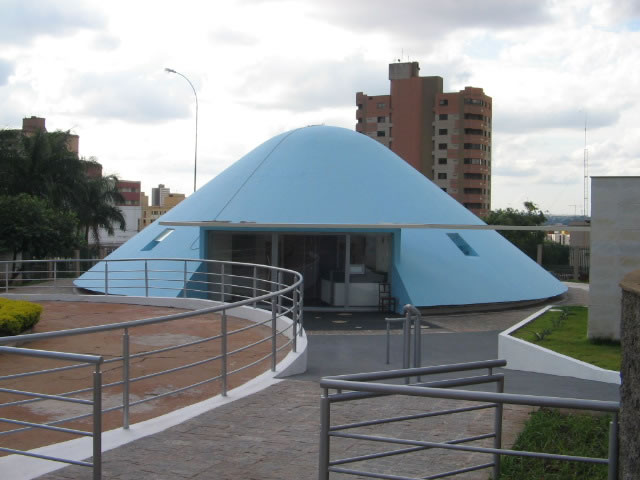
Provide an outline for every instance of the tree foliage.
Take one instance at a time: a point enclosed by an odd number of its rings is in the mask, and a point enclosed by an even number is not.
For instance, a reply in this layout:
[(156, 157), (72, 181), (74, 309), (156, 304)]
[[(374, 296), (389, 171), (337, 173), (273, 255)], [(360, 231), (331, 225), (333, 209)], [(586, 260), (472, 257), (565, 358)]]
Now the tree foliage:
[[(542, 211), (532, 202), (524, 202), (524, 210), (518, 210), (511, 208), (495, 210), (490, 212), (484, 219), (487, 224), (492, 225), (538, 226), (544, 224), (546, 217)], [(530, 257), (536, 259), (537, 245), (543, 243), (545, 238), (545, 232), (541, 231), (499, 231), (502, 235)]]
[(21, 251), (25, 257), (42, 258), (49, 256), (70, 256), (74, 248), (78, 247), (79, 241), (77, 234), (77, 219), (72, 212), (52, 208), (46, 200), (23, 193), (14, 196), (0, 195), (0, 251), (9, 251), (15, 260)]
[(99, 228), (105, 229), (109, 235), (113, 235), (115, 223), (123, 231), (126, 227), (124, 216), (116, 204), (124, 200), (116, 187), (117, 177), (112, 175), (102, 177), (90, 178), (77, 190), (78, 200), (77, 214), (83, 238), (89, 243), (90, 233), (99, 246)]
[(124, 230), (125, 220), (117, 204), (123, 200), (116, 187), (117, 176), (90, 177), (86, 174), (97, 162), (79, 158), (77, 154), (68, 149), (70, 132), (47, 132), (42, 130), (26, 135), (18, 130), (2, 130), (0, 134), (0, 195), (3, 203), (0, 230), (0, 248), (14, 253), (21, 252), (33, 257), (60, 256), (70, 255), (73, 249), (89, 241), (89, 232), (97, 232), (100, 227), (112, 235), (115, 225)]

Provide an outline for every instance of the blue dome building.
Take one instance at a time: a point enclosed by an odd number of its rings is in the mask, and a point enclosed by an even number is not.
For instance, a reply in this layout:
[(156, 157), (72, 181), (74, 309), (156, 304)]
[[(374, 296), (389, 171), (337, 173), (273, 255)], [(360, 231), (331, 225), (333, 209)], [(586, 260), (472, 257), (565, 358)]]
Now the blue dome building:
[[(389, 289), (398, 306), (410, 303), (420, 307), (473, 305), (540, 300), (565, 293), (566, 287), (495, 231), (454, 228), (463, 225), (485, 225), (481, 220), (383, 145), (357, 132), (337, 127), (311, 126), (290, 131), (273, 137), (240, 159), (158, 220), (112, 253), (108, 259), (129, 258), (151, 259), (169, 258), (212, 259), (275, 265), (300, 271), (305, 279), (305, 308), (377, 309), (380, 290)], [(84, 275), (75, 282), (78, 287), (92, 288)], [(133, 290), (119, 292), (110, 289), (110, 293), (141, 294)], [(103, 263), (98, 263), (92, 272), (104, 271)]]

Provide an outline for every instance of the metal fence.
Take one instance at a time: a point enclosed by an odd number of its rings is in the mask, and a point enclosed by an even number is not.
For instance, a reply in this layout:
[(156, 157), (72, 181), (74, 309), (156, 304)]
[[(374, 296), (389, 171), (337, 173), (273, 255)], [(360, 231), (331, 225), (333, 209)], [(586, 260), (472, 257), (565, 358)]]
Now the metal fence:
[[(441, 478), (492, 467), (494, 480), (500, 476), (500, 459), (502, 455), (518, 456), (591, 463), (608, 465), (608, 480), (617, 479), (617, 461), (618, 415), (620, 407), (619, 402), (587, 400), (512, 394), (504, 393), (504, 374), (492, 372), (494, 368), (506, 366), (505, 360), (490, 360), (477, 362), (328, 377), (321, 379), (320, 385), (323, 390), (321, 401), (321, 430), (319, 454), (319, 480), (328, 480), (331, 472), (380, 479), (409, 480)], [(613, 419), (610, 425), (608, 458), (596, 458), (511, 450), (502, 448), (502, 416), (504, 404), (526, 405), (530, 406), (587, 410), (612, 413)], [(349, 433), (348, 430), (460, 413), (483, 409), (494, 409), (494, 430), (488, 433), (441, 442), (416, 440), (386, 436)], [(398, 395), (482, 402), (473, 406), (355, 422), (339, 425), (331, 425), (331, 406), (336, 403), (379, 397), (386, 395)], [(423, 451), (430, 449), (444, 449), (462, 452), (477, 452), (491, 455), (492, 461), (445, 472), (414, 477), (403, 476), (377, 471), (368, 471), (344, 467), (350, 464)], [(330, 438), (344, 438), (360, 441), (385, 443), (402, 447), (379, 452), (331, 460)], [(381, 383), (388, 380), (418, 378), (430, 375), (469, 371), (487, 368), (487, 374), (468, 377), (415, 383), (407, 385)], [(470, 391), (454, 388), (494, 383), (498, 392)], [(465, 444), (484, 439), (493, 439), (493, 448)]]
[[(297, 338), (302, 335), (302, 278), (299, 273), (281, 268), (245, 263), (206, 260), (172, 259), (146, 260), (133, 259), (112, 261), (103, 260), (101, 271), (88, 276), (92, 282), (92, 290), (108, 294), (114, 286), (119, 291), (139, 291), (142, 284), (144, 296), (161, 296), (157, 292), (171, 292), (175, 296), (211, 300), (205, 308), (152, 318), (64, 330), (0, 338), (0, 353), (27, 355), (79, 362), (71, 365), (2, 376), (0, 382), (72, 370), (86, 367), (87, 363), (96, 364), (95, 380), (93, 386), (57, 393), (55, 395), (0, 388), (0, 393), (29, 396), (33, 398), (0, 403), (0, 413), (4, 408), (31, 404), (49, 399), (94, 405), (92, 412), (38, 424), (1, 417), (0, 422), (9, 423), (19, 427), (0, 432), (0, 438), (37, 428), (87, 435), (82, 431), (57, 426), (93, 416), (94, 432), (94, 463), (78, 462), (56, 458), (47, 459), (94, 467), (94, 478), (100, 478), (100, 460), (99, 449), (102, 414), (122, 410), (122, 428), (129, 428), (131, 407), (219, 381), (221, 395), (227, 395), (229, 377), (268, 360), (271, 370), (275, 372), (278, 354), (288, 348), (297, 352)], [(15, 262), (0, 262), (0, 271), (5, 271), (5, 295), (53, 291), (76, 288), (72, 283), (60, 284), (60, 278), (74, 276), (91, 266), (90, 261), (82, 260), (19, 261), (21, 275), (14, 276)], [(208, 337), (137, 353), (130, 353), (130, 333), (139, 327), (183, 320), (210, 314), (219, 314), (219, 328)], [(1, 346), (18, 341), (23, 342), (100, 333), (121, 331), (121, 355), (103, 361), (102, 357), (61, 352), (47, 352)], [(214, 364), (219, 365), (219, 373), (180, 388), (167, 387), (163, 392), (148, 398), (132, 401), (129, 388), (134, 383), (190, 369)], [(182, 351), (186, 363), (135, 377), (131, 376), (131, 362), (171, 351)], [(229, 332), (228, 311), (240, 307), (254, 307), (264, 319)], [(242, 365), (230, 368), (230, 359), (262, 344), (270, 346), (268, 354)], [(196, 361), (189, 360), (188, 348), (208, 342), (217, 342), (221, 353)], [(263, 338), (230, 350), (230, 338), (250, 330), (268, 332)], [(122, 404), (102, 409), (100, 401), (103, 389), (122, 388)], [(103, 384), (100, 373), (100, 364), (118, 366), (122, 372), (119, 380)], [(28, 452), (2, 448), (0, 451), (31, 456), (37, 456)], [(76, 397), (93, 393), (93, 403)], [(101, 295), (87, 298), (104, 299)]]

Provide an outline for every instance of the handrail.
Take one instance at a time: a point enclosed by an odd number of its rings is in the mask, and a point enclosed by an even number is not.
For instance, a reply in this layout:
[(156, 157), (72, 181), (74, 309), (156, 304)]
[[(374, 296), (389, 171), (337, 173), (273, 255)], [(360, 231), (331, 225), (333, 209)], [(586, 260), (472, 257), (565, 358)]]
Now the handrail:
[(52, 425), (1, 418), (0, 422), (12, 424), (21, 426), (20, 431), (28, 429), (41, 429), (88, 437), (92, 438), (92, 462), (79, 461), (67, 458), (51, 456), (17, 449), (0, 447), (0, 451), (8, 453), (82, 466), (89, 467), (93, 470), (92, 480), (101, 480), (102, 462), (102, 374), (100, 367), (103, 362), (103, 356), (77, 354), (62, 352), (48, 351), (4, 346), (0, 348), (1, 353), (67, 361), (81, 362), (95, 367), (93, 375), (92, 400), (87, 400), (54, 395), (8, 389), (0, 389), (0, 391), (31, 397), (40, 400), (44, 399), (49, 400), (82, 404), (92, 407), (92, 412), (86, 416), (92, 416), (92, 428), (91, 432), (70, 428), (56, 427)]
[[(145, 297), (162, 298), (162, 293), (177, 292), (175, 298), (197, 299), (206, 303), (191, 305), (194, 310), (149, 318), (48, 332), (34, 333), (0, 338), (0, 354), (16, 354), (76, 362), (72, 365), (3, 376), (0, 381), (67, 370), (93, 364), (98, 368), (103, 362), (103, 357), (63, 352), (52, 352), (14, 347), (4, 345), (8, 343), (41, 340), (122, 330), (122, 355), (110, 358), (105, 363), (122, 362), (122, 376), (120, 380), (55, 394), (31, 394), (29, 399), (0, 403), (0, 408), (23, 405), (48, 399), (87, 404), (92, 402), (73, 397), (82, 393), (94, 391), (94, 404), (98, 404), (102, 413), (122, 409), (122, 427), (129, 428), (130, 407), (213, 382), (219, 382), (222, 396), (227, 394), (229, 376), (270, 359), (270, 370), (276, 371), (276, 356), (286, 347), (297, 353), (297, 337), (304, 335), (302, 324), (303, 277), (293, 270), (253, 263), (181, 258), (162, 258), (158, 259), (127, 259), (101, 260), (82, 276), (81, 286), (102, 293), (83, 297), (100, 301), (114, 297), (113, 292), (143, 291)], [(202, 339), (131, 354), (129, 331), (140, 327), (181, 320), (215, 313), (219, 314), (219, 331), (214, 331)], [(64, 288), (59, 281), (67, 273), (80, 274), (80, 265), (94, 260), (49, 259), (51, 260), (0, 261), (0, 293), (10, 297), (17, 280), (10, 277), (10, 265), (24, 264), (20, 274), (24, 277), (37, 276), (41, 279), (19, 278), (20, 282), (51, 280), (53, 285), (34, 285), (38, 288)], [(189, 385), (171, 389), (160, 394), (133, 401), (130, 394), (130, 384), (206, 364), (219, 361), (220, 371), (213, 370)], [(160, 371), (145, 372), (137, 376), (131, 376), (130, 365), (133, 359), (147, 358), (162, 352), (178, 350), (207, 342), (221, 342), (220, 353), (170, 366)], [(19, 427), (0, 432), (3, 436), (38, 428), (62, 431), (66, 429), (55, 425), (84, 418), (92, 414), (84, 414), (39, 424), (10, 419), (6, 422)], [(256, 310), (254, 323), (228, 331), (228, 312), (241, 307), (251, 307)], [(122, 404), (102, 410), (100, 400), (95, 398), (97, 389), (122, 386)], [(239, 346), (235, 344), (229, 349), (228, 336), (263, 327), (270, 329)], [(247, 364), (234, 365), (227, 358), (253, 348), (259, 348), (261, 353)], [(21, 395), (30, 393), (22, 390), (0, 388), (0, 392)], [(28, 452), (0, 449), (5, 452), (33, 456)], [(32, 285), (20, 287), (19, 293), (31, 292)], [(237, 267), (251, 270), (254, 276), (248, 276), (246, 271), (234, 272)], [(284, 333), (289, 337), (283, 342), (278, 341)], [(86, 462), (70, 462), (80, 465), (92, 466)], [(61, 263), (68, 263), (71, 267), (60, 267)], [(281, 318), (286, 318), (286, 323), (279, 324)], [(93, 455), (98, 464), (101, 457)], [(46, 268), (41, 267), (42, 263), (48, 263)], [(161, 262), (157, 269), (154, 262)], [(4, 269), (5, 281), (1, 281)], [(37, 458), (56, 459), (41, 456)]]
[[(321, 426), (319, 468), (319, 480), (328, 480), (330, 472), (378, 478), (410, 480), (414, 478), (339, 467), (341, 465), (436, 448), (465, 452), (477, 452), (493, 455), (493, 462), (476, 465), (420, 478), (439, 478), (485, 468), (493, 468), (493, 478), (498, 478), (500, 471), (500, 455), (520, 456), (592, 463), (608, 464), (608, 480), (617, 479), (617, 446), (619, 402), (514, 394), (504, 393), (504, 375), (491, 373), (493, 368), (506, 366), (505, 360), (489, 360), (485, 361), (378, 372), (351, 374), (322, 378), (319, 385), (323, 390), (321, 398)], [(502, 448), (502, 412), (504, 404), (526, 405), (540, 407), (565, 408), (613, 413), (609, 436), (609, 454), (607, 459), (510, 450)], [(440, 442), (402, 439), (382, 435), (345, 433), (349, 429), (458, 413), (484, 408), (495, 408), (494, 432), (482, 435)], [(483, 402), (479, 405), (365, 421), (356, 421), (343, 425), (330, 425), (330, 408), (333, 403), (383, 396), (396, 395)], [(330, 437), (337, 437), (402, 445), (400, 449), (334, 460), (330, 459)], [(380, 381), (415, 377), (434, 374), (469, 371), (488, 368), (486, 375), (405, 385), (390, 383), (380, 383)], [(451, 388), (497, 382), (498, 392), (464, 390)], [(459, 445), (483, 438), (494, 438), (494, 448)]]

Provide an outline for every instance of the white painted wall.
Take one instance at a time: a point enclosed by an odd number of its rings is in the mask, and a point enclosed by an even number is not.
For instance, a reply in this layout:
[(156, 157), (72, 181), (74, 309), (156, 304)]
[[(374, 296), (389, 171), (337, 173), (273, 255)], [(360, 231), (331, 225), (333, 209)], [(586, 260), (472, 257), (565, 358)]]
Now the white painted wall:
[(126, 231), (121, 231), (118, 227), (118, 225), (114, 225), (114, 235), (110, 235), (103, 229), (99, 229), (100, 244), (105, 245), (121, 245), (127, 241), (138, 233), (138, 225), (142, 211), (140, 206), (119, 206), (118, 208), (120, 209), (125, 219), (126, 225)]
[(511, 334), (544, 313), (553, 306), (548, 306), (499, 334), (498, 341), (498, 358), (507, 360), (507, 369), (519, 370), (571, 377), (617, 384), (621, 383), (619, 372), (604, 369), (567, 356), (512, 336)]
[(640, 268), (640, 177), (592, 177), (591, 190), (592, 199), (591, 234), (590, 300), (589, 307), (589, 325), (588, 334), (590, 338), (601, 338), (620, 339), (621, 297), (620, 281), (627, 273)]

